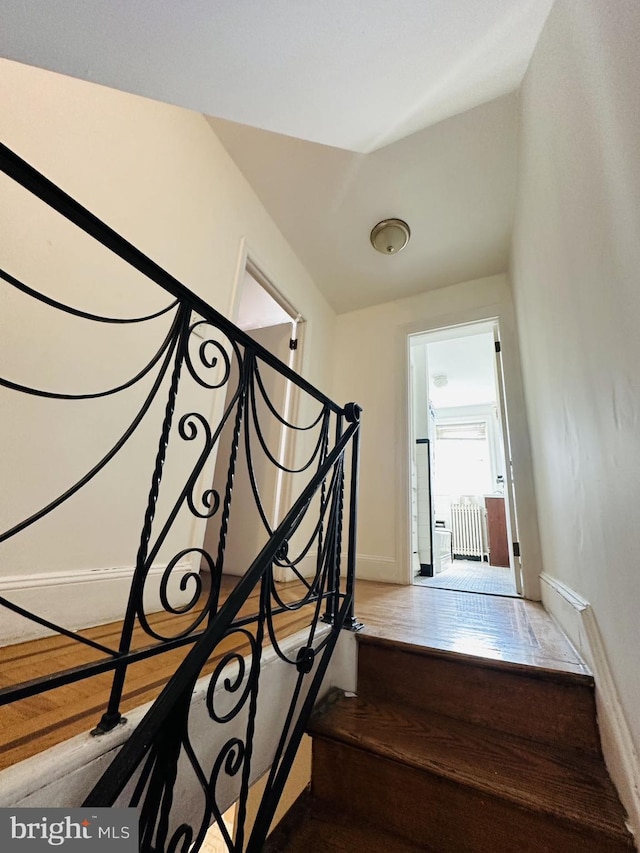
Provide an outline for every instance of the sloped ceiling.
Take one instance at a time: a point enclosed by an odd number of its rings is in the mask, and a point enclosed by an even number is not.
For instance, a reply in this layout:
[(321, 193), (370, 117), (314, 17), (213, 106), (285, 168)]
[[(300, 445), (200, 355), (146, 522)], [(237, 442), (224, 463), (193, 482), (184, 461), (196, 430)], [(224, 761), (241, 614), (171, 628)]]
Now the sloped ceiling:
[[(553, 0), (245, 0), (46, 0), (0, 0), (0, 55), (16, 60), (193, 109), (217, 118), (211, 124), (333, 306), (342, 311), (505, 269), (511, 225), (516, 139), (516, 101), (515, 96)], [(402, 254), (389, 258), (376, 253), (367, 242), (370, 229), (380, 219), (391, 216), (406, 218), (412, 229), (412, 241)]]
[[(343, 312), (462, 281), (503, 272), (507, 267), (515, 191), (517, 119), (517, 96), (511, 94), (421, 131), (371, 154), (357, 154), (217, 120), (210, 123), (336, 311)], [(374, 251), (369, 241), (370, 230), (378, 221), (396, 215), (408, 221), (413, 235), (407, 247), (398, 255), (386, 256)]]

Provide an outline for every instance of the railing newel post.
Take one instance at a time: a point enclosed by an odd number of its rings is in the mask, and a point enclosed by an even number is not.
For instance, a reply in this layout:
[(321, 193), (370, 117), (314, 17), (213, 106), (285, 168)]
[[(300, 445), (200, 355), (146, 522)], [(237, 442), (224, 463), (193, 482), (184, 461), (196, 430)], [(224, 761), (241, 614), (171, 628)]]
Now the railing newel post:
[[(337, 540), (338, 544), (337, 549), (334, 540), (332, 560), (330, 570), (330, 593), (327, 597), (326, 608), (322, 619), (325, 623), (334, 624), (339, 608), (340, 586), (340, 550), (342, 523), (342, 502), (344, 471), (342, 471), (339, 492), (339, 524)], [(344, 415), (342, 412), (336, 416), (335, 437), (336, 444), (340, 439), (344, 430)], [(323, 495), (325, 494), (323, 485)]]
[[(346, 594), (350, 602), (345, 625), (349, 630), (358, 631), (364, 627), (363, 623), (359, 622), (355, 616), (355, 584), (357, 553), (357, 521), (359, 478), (359, 461), (360, 453), (359, 449), (360, 433), (359, 427), (354, 434), (351, 449), (351, 474), (349, 504), (349, 520), (347, 562)], [(352, 424), (359, 424), (362, 409), (357, 403), (347, 403), (345, 407), (345, 415), (348, 422)]]

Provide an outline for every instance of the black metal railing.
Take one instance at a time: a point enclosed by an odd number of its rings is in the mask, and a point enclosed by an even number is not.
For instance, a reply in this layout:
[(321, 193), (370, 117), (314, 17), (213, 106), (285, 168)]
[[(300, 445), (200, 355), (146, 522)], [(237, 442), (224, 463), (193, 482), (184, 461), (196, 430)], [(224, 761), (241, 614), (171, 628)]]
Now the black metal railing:
[[(47, 389), (11, 376), (12, 364), (1, 369), (0, 386), (14, 394), (77, 405), (138, 393), (136, 405), (129, 405), (126, 427), (81, 474), (0, 533), (0, 545), (29, 536), (42, 522), (94, 482), (135, 442), (148, 444), (151, 423), (156, 420), (155, 450), (148, 469), (148, 496), (139, 511), (141, 529), (118, 643), (110, 646), (0, 595), (0, 607), (91, 650), (93, 660), (0, 689), (0, 706), (107, 672), (113, 673), (110, 697), (95, 733), (106, 732), (122, 721), (122, 698), (130, 665), (182, 646), (192, 646), (138, 728), (87, 799), (87, 805), (109, 805), (126, 795), (141, 812), (141, 851), (185, 851), (202, 842), (207, 826), (216, 819), (225, 835), (218, 795), (220, 781), (237, 780), (238, 818), (235, 839), (225, 836), (229, 851), (260, 850), (341, 627), (356, 627), (353, 608), (360, 407), (337, 405), (20, 158), (0, 144), (0, 171), (172, 297), (164, 307), (133, 317), (118, 318), (75, 308), (18, 279), (12, 271), (0, 269), (3, 285), (55, 313), (100, 326), (162, 328), (150, 350), (129, 376), (98, 390)], [(267, 646), (295, 673), (289, 697), (282, 696), (278, 729), (266, 791), (250, 836), (244, 826), (259, 701), (261, 663)], [(201, 677), (208, 677), (206, 711), (221, 733), (230, 725), (234, 731), (206, 768), (193, 745), (190, 723), (193, 690)], [(199, 816), (187, 825), (173, 816), (174, 786), (186, 763), (204, 796)], [(305, 633), (294, 656), (283, 639), (279, 614), (304, 613)], [(240, 578), (232, 592), (222, 602), (222, 578), (229, 569)], [(295, 596), (276, 583), (275, 571), (284, 572), (297, 583)], [(282, 407), (284, 385), (294, 390), (295, 405)], [(150, 613), (147, 597), (152, 586), (161, 602)], [(232, 702), (222, 711), (216, 706), (221, 694)], [(205, 676), (205, 667), (216, 659), (213, 674)], [(230, 638), (242, 642), (228, 652)], [(160, 578), (151, 570), (161, 564)], [(158, 608), (168, 618), (158, 621)]]

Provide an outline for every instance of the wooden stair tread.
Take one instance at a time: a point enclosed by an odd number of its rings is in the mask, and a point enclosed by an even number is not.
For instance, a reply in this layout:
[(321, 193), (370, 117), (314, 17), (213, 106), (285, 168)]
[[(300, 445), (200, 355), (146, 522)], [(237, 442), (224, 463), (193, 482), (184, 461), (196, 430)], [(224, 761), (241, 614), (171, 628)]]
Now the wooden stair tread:
[(567, 638), (539, 603), (518, 599), (417, 586), (391, 586), (387, 584), (359, 581), (357, 585), (356, 614), (365, 626), (363, 633), (368, 638), (378, 637), (412, 645), (472, 655), (482, 658), (513, 662), (549, 669), (589, 674), (589, 670)]
[(551, 745), (561, 749), (572, 748), (602, 758), (597, 726), (594, 688), (591, 676), (542, 670), (534, 666), (481, 660), (469, 655), (406, 645), (375, 639), (358, 640), (358, 694), (372, 702), (392, 702), (398, 707), (410, 706)]
[(500, 658), (469, 654), (386, 637), (367, 632), (366, 626), (357, 636), (358, 643), (385, 648), (419, 656), (469, 664), (485, 669), (502, 671), (525, 675), (562, 684), (571, 684), (590, 687), (594, 686), (593, 676), (585, 665), (580, 668), (567, 666), (564, 661), (553, 662), (548, 660), (545, 665), (515, 661)]
[(303, 793), (268, 838), (263, 849), (263, 853), (309, 853), (320, 850), (327, 853), (354, 853), (354, 851), (385, 851), (385, 853), (415, 853), (419, 851), (435, 853), (433, 849), (422, 845), (418, 846), (378, 827), (353, 821), (338, 810), (329, 809), (313, 800), (308, 791)]
[(360, 825), (356, 826), (340, 822), (312, 817), (288, 842), (286, 846), (274, 846), (267, 849), (273, 853), (310, 853), (310, 851), (323, 851), (323, 853), (353, 853), (357, 851), (385, 851), (385, 853), (415, 853), (429, 850), (422, 845), (417, 846), (375, 828)]
[(430, 712), (378, 702), (372, 703), (358, 697), (341, 700), (313, 719), (310, 728), (311, 735), (340, 742), (479, 790), (526, 808), (580, 824), (621, 839), (627, 837), (623, 811), (602, 763), (596, 759), (573, 750), (560, 751), (556, 748)]

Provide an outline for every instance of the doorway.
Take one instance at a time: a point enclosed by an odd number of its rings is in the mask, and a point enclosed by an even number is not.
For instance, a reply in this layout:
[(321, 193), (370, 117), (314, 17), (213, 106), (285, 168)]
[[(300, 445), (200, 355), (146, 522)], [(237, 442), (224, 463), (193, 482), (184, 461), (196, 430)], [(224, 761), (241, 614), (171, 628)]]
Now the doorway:
[[(251, 456), (251, 476), (243, 431), (240, 438), (233, 480), (233, 506), (243, 509), (230, 515), (224, 554), (224, 571), (226, 575), (243, 576), (262, 546), (266, 535), (261, 510), (272, 529), (276, 527), (288, 498), (291, 479), (266, 456), (258, 450)], [(248, 258), (239, 285), (240, 289), (235, 320), (236, 325), (263, 347), (292, 369), (296, 368), (300, 355), (301, 325), (303, 318)], [(256, 399), (255, 404), (256, 416), (260, 424), (262, 441), (281, 465), (285, 465), (293, 450), (290, 432), (268, 407), (263, 399)], [(279, 373), (261, 365), (261, 387), (270, 403), (284, 421), (290, 421), (296, 404), (293, 384)], [(225, 495), (234, 425), (233, 418), (227, 422), (220, 437), (211, 490), (219, 495)], [(207, 520), (203, 547), (211, 556), (216, 554), (220, 537), (220, 521), (218, 513)], [(237, 383), (230, 380), (227, 389), (226, 410)], [(254, 489), (259, 490), (261, 511), (257, 507)], [(284, 568), (276, 571), (276, 580), (285, 580), (277, 572), (284, 573)], [(238, 370), (231, 357), (231, 372)]]
[(411, 405), (412, 573), (414, 583), (425, 586), (481, 593), (515, 596), (522, 593), (521, 573), (512, 482), (506, 410), (503, 391), (499, 328), (495, 319), (410, 336)]

